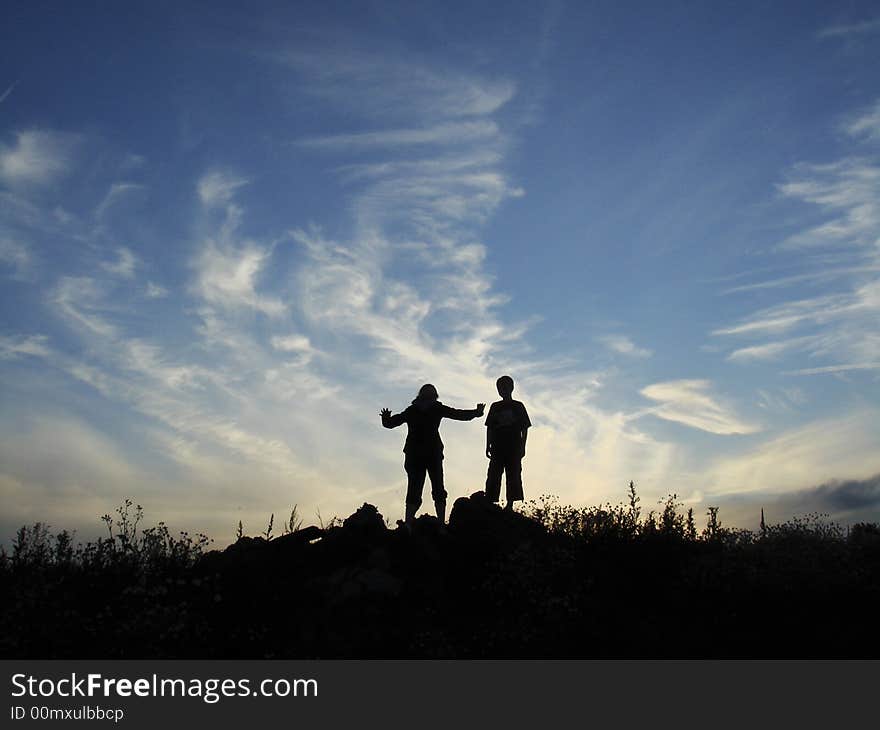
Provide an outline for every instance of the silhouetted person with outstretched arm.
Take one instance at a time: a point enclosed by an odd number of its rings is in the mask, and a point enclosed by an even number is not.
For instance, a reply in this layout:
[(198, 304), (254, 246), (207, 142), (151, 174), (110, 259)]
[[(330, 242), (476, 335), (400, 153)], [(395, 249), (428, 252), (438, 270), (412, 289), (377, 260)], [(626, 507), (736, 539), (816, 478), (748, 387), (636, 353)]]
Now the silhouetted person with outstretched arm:
[(502, 472), (506, 474), (506, 509), (512, 509), (514, 501), (523, 500), (523, 491), (521, 475), (521, 462), (525, 454), (528, 429), (532, 426), (525, 407), (521, 402), (511, 399), (515, 384), (510, 376), (505, 375), (499, 378), (496, 383), (497, 389), (503, 400), (491, 404), (486, 420), (487, 433), (486, 444), (486, 455), (490, 460), (487, 473), (486, 486), (486, 495), (492, 502), (499, 502)]
[(445, 405), (439, 401), (436, 388), (428, 383), (420, 388), (418, 395), (402, 413), (392, 415), (390, 409), (384, 408), (380, 413), (383, 427), (394, 428), (404, 423), (408, 425), (408, 433), (404, 447), (405, 459), (404, 465), (408, 479), (405, 523), (410, 530), (422, 501), (422, 495), (426, 474), (430, 477), (437, 518), (443, 524), (445, 520), (447, 493), (444, 488), (442, 463), (443, 457), (443, 445), (439, 432), (440, 421), (444, 418), (462, 421), (468, 421), (483, 415), (485, 404), (478, 404), (474, 410), (458, 410)]

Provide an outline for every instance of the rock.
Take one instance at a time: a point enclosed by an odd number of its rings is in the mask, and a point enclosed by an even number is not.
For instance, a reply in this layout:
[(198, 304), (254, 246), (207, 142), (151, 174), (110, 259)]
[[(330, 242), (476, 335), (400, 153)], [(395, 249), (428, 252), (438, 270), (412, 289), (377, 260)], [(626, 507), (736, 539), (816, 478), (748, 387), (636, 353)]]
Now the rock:
[(487, 548), (491, 547), (508, 549), (516, 545), (546, 538), (546, 530), (537, 522), (516, 512), (503, 509), (488, 499), (483, 492), (477, 492), (468, 497), (463, 497), (456, 500), (450, 515), (449, 528), (456, 538), (478, 543)]
[(280, 549), (304, 545), (308, 544), (322, 537), (324, 533), (322, 529), (316, 526), (312, 525), (281, 536), (272, 541), (273, 546)]
[(344, 520), (342, 527), (344, 531), (355, 537), (366, 539), (370, 539), (384, 534), (387, 530), (382, 516), (378, 511), (376, 507), (365, 502), (357, 511)]
[(255, 537), (243, 536), (234, 543), (228, 546), (223, 552), (229, 555), (240, 554), (263, 548), (267, 542), (265, 538), (261, 537)]

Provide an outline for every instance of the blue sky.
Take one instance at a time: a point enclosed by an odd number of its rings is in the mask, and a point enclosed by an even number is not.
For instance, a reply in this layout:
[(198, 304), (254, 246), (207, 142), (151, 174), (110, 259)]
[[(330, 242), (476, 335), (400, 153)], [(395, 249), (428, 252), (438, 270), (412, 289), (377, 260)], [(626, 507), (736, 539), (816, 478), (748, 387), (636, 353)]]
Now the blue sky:
[[(228, 541), (239, 518), (252, 533), (297, 504), (304, 517), (346, 515), (368, 500), (394, 521), (403, 510), (402, 432), (380, 428), (379, 409), (403, 410), (424, 381), (436, 384), (442, 401), (459, 408), (494, 400), (497, 375), (511, 373), (534, 422), (524, 473), (526, 497), (552, 493), (575, 505), (619, 500), (634, 479), (647, 508), (672, 491), (698, 514), (717, 504), (728, 523), (753, 526), (763, 505), (771, 521), (818, 509), (844, 521), (880, 518), (880, 388), (880, 17), (872, 3), (429, 3), (162, 3), (90, 6), (14, 2), (0, 31), (0, 485), (3, 534), (38, 518), (87, 533), (126, 495), (145, 505), (149, 518)], [(447, 487), (454, 498), (480, 489), (485, 477), (482, 424), (445, 424)]]

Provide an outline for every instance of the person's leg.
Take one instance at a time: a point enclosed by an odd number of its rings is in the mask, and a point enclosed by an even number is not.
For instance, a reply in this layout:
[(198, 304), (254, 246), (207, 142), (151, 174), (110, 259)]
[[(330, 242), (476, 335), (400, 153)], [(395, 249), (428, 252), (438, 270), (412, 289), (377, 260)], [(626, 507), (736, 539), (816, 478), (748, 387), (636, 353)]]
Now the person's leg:
[(505, 463), (505, 478), (507, 502), (506, 509), (512, 509), (514, 501), (523, 500), (523, 492), (521, 476), (522, 465), (521, 464), (521, 456), (510, 456)]
[(445, 524), (447, 493), (444, 486), (442, 455), (431, 462), (428, 466), (428, 474), (431, 481), (432, 491), (432, 497), (434, 501), (436, 515), (441, 524)]
[(407, 456), (405, 460), (405, 468), (408, 478), (408, 483), (406, 499), (406, 512), (405, 523), (410, 530), (422, 501), (422, 493), (426, 476), (427, 466), (423, 459), (418, 459)]
[(497, 503), (500, 497), (501, 481), (504, 465), (503, 461), (494, 454), (490, 459), (487, 472), (485, 492), (489, 500)]

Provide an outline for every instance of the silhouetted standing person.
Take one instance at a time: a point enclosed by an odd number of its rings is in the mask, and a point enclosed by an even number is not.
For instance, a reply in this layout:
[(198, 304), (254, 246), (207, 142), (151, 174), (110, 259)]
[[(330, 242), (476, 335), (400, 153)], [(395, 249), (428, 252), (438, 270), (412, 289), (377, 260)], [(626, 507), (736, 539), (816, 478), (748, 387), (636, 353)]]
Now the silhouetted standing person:
[(438, 430), (443, 417), (466, 422), (483, 415), (485, 404), (478, 404), (474, 410), (457, 410), (439, 402), (436, 388), (430, 384), (424, 384), (415, 400), (401, 413), (394, 415), (386, 408), (381, 410), (382, 425), (387, 428), (394, 428), (404, 423), (408, 425), (408, 433), (404, 447), (405, 459), (404, 465), (408, 479), (405, 523), (410, 530), (422, 501), (422, 495), (426, 474), (430, 477), (437, 518), (444, 524), (445, 518), (447, 493), (443, 483), (443, 444)]
[(521, 461), (525, 454), (528, 429), (532, 426), (525, 407), (521, 402), (511, 399), (515, 384), (510, 376), (505, 375), (499, 378), (496, 383), (497, 389), (503, 400), (491, 404), (486, 421), (487, 432), (486, 447), (486, 455), (490, 460), (487, 473), (486, 486), (486, 495), (494, 502), (499, 502), (502, 472), (506, 474), (506, 509), (512, 509), (514, 500), (523, 500), (523, 492), (521, 474)]

